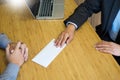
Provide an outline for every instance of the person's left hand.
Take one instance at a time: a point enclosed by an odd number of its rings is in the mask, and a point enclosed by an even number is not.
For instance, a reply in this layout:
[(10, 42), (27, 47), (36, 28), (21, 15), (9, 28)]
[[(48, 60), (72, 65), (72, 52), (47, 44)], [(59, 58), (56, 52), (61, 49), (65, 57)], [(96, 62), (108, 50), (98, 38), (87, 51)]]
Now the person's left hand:
[(116, 56), (120, 56), (120, 45), (112, 42), (103, 41), (98, 43), (97, 43), (95, 47), (98, 51), (111, 54)]

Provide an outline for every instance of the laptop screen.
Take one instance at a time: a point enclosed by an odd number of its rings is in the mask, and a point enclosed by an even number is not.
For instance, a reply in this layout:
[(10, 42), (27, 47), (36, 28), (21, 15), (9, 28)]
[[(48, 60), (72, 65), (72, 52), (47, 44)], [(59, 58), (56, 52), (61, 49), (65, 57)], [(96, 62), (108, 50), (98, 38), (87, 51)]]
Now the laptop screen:
[(26, 0), (26, 2), (29, 8), (35, 17), (38, 13), (38, 10), (40, 9), (38, 9), (40, 4), (40, 0)]

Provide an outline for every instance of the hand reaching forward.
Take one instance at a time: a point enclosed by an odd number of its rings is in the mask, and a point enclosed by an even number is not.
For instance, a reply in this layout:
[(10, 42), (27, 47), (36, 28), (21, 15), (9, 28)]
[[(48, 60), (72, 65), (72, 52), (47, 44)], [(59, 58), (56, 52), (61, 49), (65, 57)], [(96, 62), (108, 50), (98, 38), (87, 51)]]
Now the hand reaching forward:
[(112, 42), (103, 41), (96, 44), (96, 49), (101, 52), (108, 53), (116, 56), (120, 56), (120, 45)]
[[(20, 42), (18, 42), (15, 48), (13, 48), (15, 49), (10, 52), (10, 45), (8, 45), (8, 47), (6, 49), (6, 56), (9, 62), (12, 63), (17, 64), (15, 65), (21, 66), (24, 62), (25, 61), (27, 60), (28, 56), (28, 49), (25, 44), (23, 44)], [(25, 58), (25, 56), (26, 56), (26, 57)]]
[(57, 47), (61, 47), (66, 43), (67, 44), (73, 39), (74, 35), (75, 28), (74, 25), (70, 24), (69, 24), (67, 28), (59, 35), (55, 42), (55, 44)]

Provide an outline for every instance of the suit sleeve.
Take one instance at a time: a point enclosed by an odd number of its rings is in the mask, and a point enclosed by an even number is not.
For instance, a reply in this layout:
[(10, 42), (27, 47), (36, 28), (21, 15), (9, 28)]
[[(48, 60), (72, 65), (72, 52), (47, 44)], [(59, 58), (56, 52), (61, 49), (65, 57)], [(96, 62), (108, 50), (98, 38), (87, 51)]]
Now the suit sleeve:
[(81, 4), (75, 9), (74, 13), (70, 16), (64, 21), (65, 25), (69, 22), (71, 22), (77, 25), (77, 30), (88, 18), (89, 17), (94, 13), (98, 13), (100, 11), (101, 7), (101, 0), (86, 0), (85, 2)]
[(3, 73), (4, 74), (0, 75), (0, 80), (16, 80), (19, 70), (19, 66), (15, 65), (17, 64), (9, 63), (6, 69)]

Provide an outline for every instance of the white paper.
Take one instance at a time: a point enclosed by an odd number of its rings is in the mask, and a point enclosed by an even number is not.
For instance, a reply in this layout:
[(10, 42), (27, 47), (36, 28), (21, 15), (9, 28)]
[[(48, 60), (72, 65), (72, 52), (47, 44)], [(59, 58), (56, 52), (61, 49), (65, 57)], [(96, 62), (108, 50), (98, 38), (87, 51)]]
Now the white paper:
[(65, 48), (66, 44), (61, 48), (60, 47), (56, 47), (54, 42), (55, 40), (54, 38), (51, 42), (50, 40), (50, 43), (42, 50), (32, 59), (32, 61), (37, 63), (45, 67), (47, 67), (55, 58), (61, 51)]

